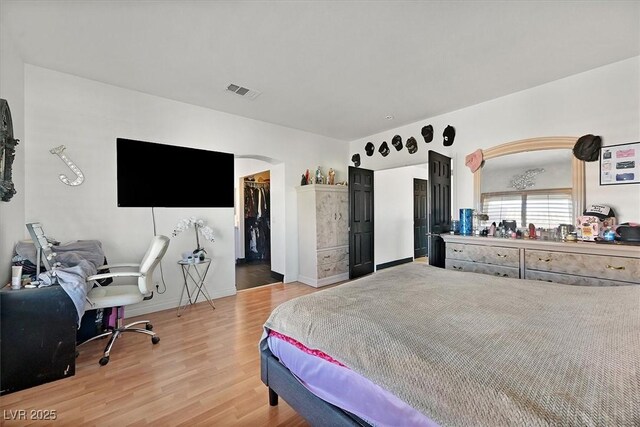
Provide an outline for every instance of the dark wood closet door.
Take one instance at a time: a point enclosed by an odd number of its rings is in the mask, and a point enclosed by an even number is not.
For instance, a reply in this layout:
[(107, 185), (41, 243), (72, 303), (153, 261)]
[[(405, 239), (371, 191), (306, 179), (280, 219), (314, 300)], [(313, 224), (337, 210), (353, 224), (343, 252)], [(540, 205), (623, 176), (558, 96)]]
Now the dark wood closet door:
[(414, 258), (421, 257), (427, 255), (427, 227), (428, 223), (427, 216), (427, 180), (419, 179), (414, 178)]
[(429, 264), (435, 266), (445, 268), (445, 243), (440, 234), (449, 232), (451, 225), (451, 159), (448, 157), (431, 150), (429, 150), (428, 155), (429, 168), (428, 177), (428, 184), (429, 193), (428, 198), (429, 204), (428, 227), (428, 242)]
[(373, 202), (374, 178), (372, 170), (349, 167), (349, 273), (351, 279), (374, 272), (374, 209)]

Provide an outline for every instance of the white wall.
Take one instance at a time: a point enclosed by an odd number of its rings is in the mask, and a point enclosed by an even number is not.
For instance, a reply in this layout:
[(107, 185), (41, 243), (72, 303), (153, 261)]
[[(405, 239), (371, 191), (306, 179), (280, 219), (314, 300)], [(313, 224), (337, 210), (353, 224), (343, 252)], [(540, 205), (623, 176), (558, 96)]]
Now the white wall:
[(428, 170), (425, 165), (420, 166), (411, 166), (374, 171), (374, 234), (375, 238), (374, 251), (374, 264), (376, 265), (408, 258), (414, 256), (414, 211), (413, 206), (414, 178), (428, 179)]
[[(295, 186), (299, 184), (300, 175), (305, 169), (320, 165), (336, 168), (339, 176), (346, 177), (347, 144), (329, 138), (140, 93), (29, 65), (25, 66), (26, 155), (26, 183), (25, 200), (27, 221), (40, 220), (48, 233), (63, 241), (78, 239), (100, 239), (110, 262), (127, 261), (141, 257), (152, 234), (150, 209), (116, 208), (115, 153), (115, 139), (120, 137), (234, 153), (239, 156), (259, 156), (278, 160), (283, 163), (273, 168), (271, 177), (284, 183), (282, 192), (273, 194), (271, 203), (280, 207), (272, 212), (273, 239), (280, 241), (272, 251), (280, 253), (285, 281), (296, 281), (298, 272), (296, 201)], [(216, 233), (216, 242), (205, 246), (214, 261), (205, 284), (213, 297), (235, 293), (234, 212), (232, 208), (222, 209), (156, 209), (157, 232), (169, 236), (178, 219), (194, 215), (205, 219)], [(192, 233), (186, 232), (173, 238), (163, 264), (168, 291), (128, 312), (133, 314), (175, 307), (178, 301), (182, 280), (175, 262), (183, 251), (191, 249), (195, 242)], [(49, 149), (62, 144), (68, 148), (66, 152), (84, 172), (86, 179), (81, 186), (73, 188), (62, 184), (56, 176), (67, 168), (59, 159), (49, 153)], [(201, 174), (216, 174), (212, 171), (196, 171)]]
[[(473, 184), (472, 173), (464, 164), (464, 156), (479, 148), (487, 148), (500, 144), (522, 139), (546, 136), (579, 136), (590, 133), (602, 136), (604, 145), (640, 141), (640, 57), (635, 57), (540, 86), (443, 115), (430, 118), (351, 142), (348, 160), (353, 153), (360, 152), (362, 161), (361, 167), (376, 170), (398, 166), (425, 163), (427, 159), (427, 150), (431, 149), (452, 157), (454, 180), (452, 211), (457, 212), (458, 207), (473, 207)], [(617, 214), (619, 222), (640, 221), (640, 185), (599, 186), (598, 162), (586, 163), (586, 204), (598, 203), (612, 206)], [(364, 155), (364, 145), (370, 140), (378, 147), (385, 140), (389, 143), (395, 134), (401, 135), (404, 141), (412, 135), (420, 142), (418, 152), (411, 156), (404, 148), (400, 153), (392, 149), (390, 156), (383, 158), (377, 151), (371, 158)], [(447, 124), (456, 128), (456, 136), (453, 146), (443, 147), (442, 133)], [(421, 129), (426, 123), (434, 126), (434, 140), (426, 145), (421, 135)]]
[(29, 140), (25, 138), (24, 123), (24, 65), (22, 59), (15, 51), (9, 35), (4, 29), (0, 34), (0, 98), (6, 99), (11, 110), (14, 138), (19, 139), (19, 144), (16, 148), (15, 159), (13, 165), (13, 181), (17, 192), (9, 202), (0, 201), (0, 287), (10, 282), (11, 274), (11, 259), (13, 255), (15, 243), (24, 237), (26, 232), (25, 223), (25, 145)]

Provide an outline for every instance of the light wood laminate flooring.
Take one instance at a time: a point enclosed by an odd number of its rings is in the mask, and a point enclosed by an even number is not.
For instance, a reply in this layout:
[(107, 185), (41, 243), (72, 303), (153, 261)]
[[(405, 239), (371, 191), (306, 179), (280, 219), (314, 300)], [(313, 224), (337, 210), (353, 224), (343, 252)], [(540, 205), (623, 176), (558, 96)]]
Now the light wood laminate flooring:
[[(100, 367), (98, 363), (107, 340), (97, 340), (80, 347), (75, 376), (0, 397), (0, 407), (3, 411), (2, 426), (47, 425), (139, 426), (151, 424), (155, 426), (307, 426), (306, 422), (281, 399), (277, 407), (269, 407), (267, 387), (261, 382), (258, 344), (266, 318), (277, 305), (292, 298), (319, 290), (300, 283), (284, 284), (280, 283), (242, 291), (235, 296), (215, 299), (215, 311), (205, 302), (195, 304), (177, 318), (175, 308), (127, 320), (150, 319), (162, 341), (153, 346), (149, 337), (138, 334), (124, 334), (113, 346), (109, 364)], [(11, 420), (10, 411), (48, 410), (56, 413), (56, 421)]]

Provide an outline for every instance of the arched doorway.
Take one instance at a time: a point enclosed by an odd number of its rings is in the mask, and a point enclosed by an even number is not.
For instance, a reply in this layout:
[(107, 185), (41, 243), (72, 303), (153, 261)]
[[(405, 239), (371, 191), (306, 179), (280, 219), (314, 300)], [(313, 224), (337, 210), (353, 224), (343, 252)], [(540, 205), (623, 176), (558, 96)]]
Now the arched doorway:
[(283, 231), (278, 220), (284, 210), (284, 164), (274, 159), (261, 156), (236, 156), (235, 163), (236, 186), (235, 221), (235, 238), (236, 276), (235, 281), (237, 290), (241, 290), (283, 281), (284, 259), (282, 248), (284, 244)]

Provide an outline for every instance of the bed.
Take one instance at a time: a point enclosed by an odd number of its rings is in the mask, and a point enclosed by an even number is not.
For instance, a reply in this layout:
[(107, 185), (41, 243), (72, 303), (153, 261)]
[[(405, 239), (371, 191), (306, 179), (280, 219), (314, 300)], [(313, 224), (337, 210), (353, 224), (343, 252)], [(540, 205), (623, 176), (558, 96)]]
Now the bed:
[(266, 322), (260, 343), (262, 380), (269, 388), (269, 404), (276, 405), (279, 395), (313, 425), (354, 425), (495, 426), (521, 425), (640, 426), (640, 286), (602, 287), (582, 287), (498, 277), (440, 269), (421, 263), (408, 263), (326, 290), (291, 300), (277, 307)]

